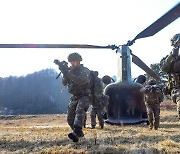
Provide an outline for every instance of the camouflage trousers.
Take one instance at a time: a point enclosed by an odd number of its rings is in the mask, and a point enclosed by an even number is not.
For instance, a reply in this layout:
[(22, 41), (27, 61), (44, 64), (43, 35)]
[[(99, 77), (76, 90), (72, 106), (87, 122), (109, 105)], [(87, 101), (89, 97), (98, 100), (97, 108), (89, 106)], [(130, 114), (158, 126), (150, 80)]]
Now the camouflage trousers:
[(151, 127), (155, 126), (154, 127), (154, 128), (158, 128), (159, 127), (160, 119), (160, 104), (156, 103), (158, 104), (150, 104), (146, 103), (146, 106), (148, 118), (150, 126)]
[(82, 128), (84, 125), (84, 124), (86, 113), (89, 107), (89, 103), (90, 103), (89, 97), (85, 96), (83, 96), (76, 100), (75, 101), (73, 97), (72, 97), (68, 107), (67, 121), (69, 125), (73, 130), (74, 128), (74, 126)]
[(177, 104), (177, 110), (179, 121), (180, 119), (180, 89), (173, 89), (171, 94), (173, 102)]
[(99, 121), (99, 126), (103, 127), (104, 125), (104, 119), (103, 118), (104, 112), (102, 108), (94, 108), (92, 107), (90, 115), (91, 119), (91, 126), (94, 127), (96, 126), (96, 114)]

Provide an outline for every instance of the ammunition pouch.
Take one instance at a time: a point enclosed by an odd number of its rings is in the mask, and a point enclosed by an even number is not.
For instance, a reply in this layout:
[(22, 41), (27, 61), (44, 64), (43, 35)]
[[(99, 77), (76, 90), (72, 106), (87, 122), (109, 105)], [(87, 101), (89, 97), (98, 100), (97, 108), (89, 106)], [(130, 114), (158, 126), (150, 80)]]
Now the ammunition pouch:
[(71, 96), (70, 100), (71, 99), (73, 101), (75, 101), (79, 99), (80, 99), (80, 98), (85, 96), (90, 97), (90, 94), (88, 93), (80, 93), (82, 94), (78, 94)]

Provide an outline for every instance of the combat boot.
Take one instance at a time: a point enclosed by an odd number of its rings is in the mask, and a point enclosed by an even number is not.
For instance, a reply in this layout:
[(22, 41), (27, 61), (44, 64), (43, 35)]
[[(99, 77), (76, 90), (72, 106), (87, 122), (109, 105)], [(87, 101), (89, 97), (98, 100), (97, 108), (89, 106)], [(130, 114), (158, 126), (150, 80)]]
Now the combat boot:
[(104, 128), (104, 124), (100, 125), (100, 128), (103, 129)]
[(79, 137), (73, 132), (68, 134), (69, 139), (70, 139), (74, 142), (78, 142), (79, 141)]
[(154, 130), (158, 130), (158, 126), (154, 126)]
[(83, 137), (84, 135), (84, 134), (81, 127), (77, 126), (74, 126), (74, 133), (79, 137)]
[(149, 123), (149, 130), (152, 130), (153, 128), (153, 124), (151, 123)]
[(93, 125), (92, 124), (91, 129), (95, 129), (95, 126)]
[(78, 142), (79, 141), (79, 137), (83, 137), (84, 135), (84, 134), (81, 127), (75, 126), (74, 127), (74, 131), (73, 132), (68, 134), (69, 139), (73, 140), (73, 142)]

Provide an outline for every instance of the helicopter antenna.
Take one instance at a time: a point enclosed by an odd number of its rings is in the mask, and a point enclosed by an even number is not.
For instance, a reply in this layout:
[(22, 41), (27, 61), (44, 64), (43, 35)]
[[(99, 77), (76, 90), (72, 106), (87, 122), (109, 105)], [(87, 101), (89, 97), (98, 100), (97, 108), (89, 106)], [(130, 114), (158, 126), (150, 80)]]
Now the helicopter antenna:
[(127, 42), (126, 46), (131, 46), (135, 41), (136, 40), (138, 39), (147, 37), (152, 36), (164, 28), (168, 25), (175, 20), (180, 17), (180, 3), (179, 3), (175, 6), (165, 14), (149, 26), (141, 32), (132, 40)]

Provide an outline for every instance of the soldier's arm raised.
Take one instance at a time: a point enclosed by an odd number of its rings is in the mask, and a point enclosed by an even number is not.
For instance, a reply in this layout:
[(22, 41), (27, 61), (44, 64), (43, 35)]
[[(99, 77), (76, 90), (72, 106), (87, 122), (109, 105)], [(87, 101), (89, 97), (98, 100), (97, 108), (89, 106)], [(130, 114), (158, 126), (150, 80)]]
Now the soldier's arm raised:
[(82, 69), (82, 72), (81, 70), (79, 75), (77, 75), (73, 74), (70, 70), (67, 74), (67, 77), (75, 83), (79, 85), (84, 85), (88, 83), (90, 79), (89, 78), (90, 72), (87, 68), (83, 68), (85, 69)]

